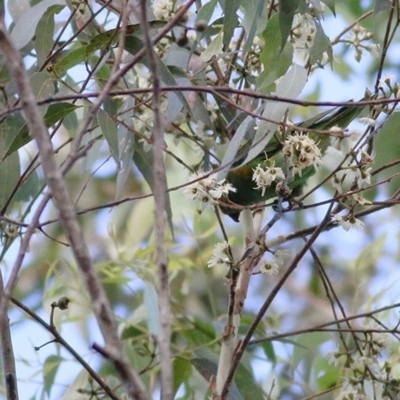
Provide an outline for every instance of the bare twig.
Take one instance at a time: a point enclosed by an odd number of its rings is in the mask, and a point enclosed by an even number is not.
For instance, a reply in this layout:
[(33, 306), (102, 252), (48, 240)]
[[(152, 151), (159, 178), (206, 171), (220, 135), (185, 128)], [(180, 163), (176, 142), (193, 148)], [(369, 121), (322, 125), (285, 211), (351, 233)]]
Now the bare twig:
[[(337, 328), (328, 328), (332, 325), (335, 325), (354, 320), (364, 318), (372, 318), (376, 314), (380, 313), (400, 307), (400, 303), (396, 303), (391, 305), (380, 308), (373, 311), (358, 314), (339, 319), (338, 319), (315, 326), (309, 328), (297, 330), (292, 332), (287, 332), (280, 334), (275, 334), (267, 336), (266, 338), (254, 340), (249, 341), (248, 345), (250, 346), (269, 341), (277, 340), (285, 338), (308, 333), (318, 331), (337, 331)], [(373, 331), (378, 331), (378, 329), (363, 329), (353, 328), (352, 331), (355, 332)], [(388, 332), (391, 333), (397, 333), (397, 328)], [(340, 329), (340, 331), (350, 331), (350, 329)]]
[(164, 126), (160, 109), (161, 103), (161, 93), (159, 73), (149, 32), (149, 25), (146, 12), (146, 0), (141, 0), (140, 18), (142, 27), (149, 65), (153, 83), (153, 103), (154, 121), (152, 134), (153, 136), (153, 151), (154, 159), (152, 168), (153, 176), (153, 191), (155, 207), (154, 214), (156, 254), (156, 261), (158, 269), (159, 288), (158, 289), (158, 306), (160, 318), (160, 330), (158, 342), (160, 353), (161, 379), (161, 398), (164, 400), (173, 400), (173, 385), (172, 364), (170, 344), (171, 334), (171, 318), (170, 297), (168, 275), (168, 263), (165, 245), (166, 214), (167, 186), (166, 174), (164, 160)]
[(285, 272), (280, 280), (275, 286), (263, 304), (243, 339), (239, 344), (235, 352), (233, 360), (221, 394), (221, 399), (226, 399), (229, 392), (229, 389), (235, 373), (245, 350), (255, 330), (264, 316), (266, 312), (288, 278), (297, 267), (300, 261), (311, 246), (319, 236), (329, 222), (332, 205), (331, 205), (322, 221), (316, 228), (307, 242), (303, 247), (296, 255), (290, 265)]
[[(49, 324), (45, 321), (28, 307), (16, 299), (12, 297), (10, 301), (27, 314), (53, 335), (54, 339), (50, 342), (58, 343), (66, 349), (82, 366), (88, 373), (98, 384), (110, 398), (114, 400), (118, 400), (118, 397), (114, 394), (112, 390), (106, 383), (99, 375), (75, 350), (61, 335), (58, 331), (54, 324)], [(54, 311), (54, 308), (51, 309)]]
[[(56, 162), (53, 147), (41, 114), (36, 104), (36, 100), (27, 74), (20, 56), (11, 41), (3, 18), (0, 18), (0, 46), (6, 59), (10, 71), (13, 75), (16, 82), (20, 99), (31, 135), (35, 140), (38, 147), (43, 169), (56, 206), (59, 212), (61, 221), (70, 242), (76, 262), (81, 272), (91, 299), (94, 311), (105, 341), (107, 350), (112, 356), (111, 360), (116, 368), (131, 398), (141, 400), (149, 398), (141, 381), (136, 371), (131, 368), (118, 337), (115, 320), (107, 297), (103, 287), (93, 267), (84, 236), (77, 220), (73, 205), (60, 169)], [(17, 279), (9, 281), (0, 305), (0, 314), (4, 314)]]
[[(16, 375), (15, 360), (10, 330), (8, 313), (2, 312), (0, 315), (0, 334), (1, 350), (6, 392), (7, 400), (17, 400), (18, 398), (17, 376)], [(0, 299), (4, 298), (4, 288), (2, 272), (0, 270)]]
[[(395, 104), (399, 102), (399, 98), (383, 98), (355, 101), (312, 101), (282, 97), (274, 95), (267, 95), (248, 90), (241, 90), (226, 86), (218, 86), (214, 87), (206, 86), (187, 86), (183, 85), (175, 86), (166, 86), (161, 87), (162, 92), (175, 92), (179, 91), (186, 92), (190, 92), (209, 93), (225, 101), (228, 97), (222, 97), (223, 94), (234, 94), (243, 97), (259, 100), (267, 100), (306, 107), (340, 107), (344, 106), (348, 107), (371, 106), (375, 106), (389, 104)], [(56, 103), (63, 101), (82, 99), (96, 98), (101, 97), (103, 92), (89, 92), (85, 93), (69, 94), (61, 96), (54, 96), (37, 102), (38, 105), (43, 105)], [(149, 88), (119, 89), (111, 90), (112, 84), (108, 92), (109, 96), (128, 95), (134, 95), (152, 93), (153, 89)], [(21, 110), (21, 105), (15, 105), (0, 113), (0, 119)], [(129, 69), (125, 67), (118, 72), (118, 77), (122, 76), (122, 70), (125, 74)], [(140, 58), (139, 55), (144, 56), (139, 52), (135, 59), (136, 64)], [(231, 104), (240, 110), (245, 109), (239, 106), (235, 103)], [(132, 68), (132, 61), (128, 65)], [(156, 43), (154, 38), (151, 43)], [(258, 114), (256, 118), (262, 118)], [(250, 115), (249, 110), (245, 111)]]
[(243, 210), (243, 217), (245, 232), (246, 249), (241, 259), (239, 275), (235, 284), (233, 296), (232, 294), (233, 305), (230, 309), (229, 317), (224, 329), (221, 346), (218, 368), (215, 385), (215, 392), (212, 398), (217, 399), (223, 398), (223, 393), (228, 379), (238, 342), (238, 336), (244, 304), (246, 298), (251, 275), (254, 268), (258, 263), (263, 253), (261, 248), (256, 239), (261, 230), (255, 231), (253, 224), (254, 222), (250, 210)]

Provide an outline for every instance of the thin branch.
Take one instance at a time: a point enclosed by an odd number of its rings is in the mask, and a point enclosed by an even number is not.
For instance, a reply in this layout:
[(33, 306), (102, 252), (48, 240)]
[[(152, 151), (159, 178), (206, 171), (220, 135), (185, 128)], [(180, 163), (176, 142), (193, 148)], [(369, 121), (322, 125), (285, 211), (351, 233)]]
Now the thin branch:
[[(383, 98), (355, 101), (314, 101), (302, 100), (290, 98), (286, 98), (274, 95), (267, 95), (248, 90), (241, 90), (225, 86), (218, 86), (214, 87), (206, 86), (187, 86), (183, 85), (175, 86), (166, 86), (161, 87), (162, 93), (167, 92), (197, 92), (211, 94), (220, 98), (221, 94), (233, 94), (257, 100), (266, 100), (307, 107), (340, 107), (344, 106), (348, 107), (371, 106), (375, 106), (389, 104), (397, 104), (400, 100), (397, 98)], [(56, 103), (63, 101), (81, 99), (98, 98), (104, 92), (91, 92), (87, 93), (82, 93), (53, 96), (36, 102), (39, 105), (44, 105)], [(109, 90), (108, 96), (132, 95), (152, 93), (153, 88), (136, 88), (132, 89), (125, 89)], [(10, 115), (21, 110), (21, 106), (17, 105), (0, 112), (0, 118)], [(122, 76), (122, 71), (125, 73), (130, 69), (125, 68), (119, 71), (119, 76)], [(137, 63), (140, 58), (139, 55), (144, 56), (139, 52), (134, 61)], [(132, 69), (132, 61), (128, 64)], [(231, 104), (239, 107), (235, 102)], [(155, 38), (151, 41), (155, 44)]]
[[(20, 56), (12, 43), (5, 24), (4, 18), (0, 19), (0, 46), (9, 68), (15, 79), (20, 99), (30, 132), (38, 147), (44, 173), (56, 206), (60, 215), (60, 219), (68, 237), (77, 264), (80, 270), (90, 296), (94, 312), (105, 341), (107, 349), (112, 356), (112, 360), (131, 398), (140, 400), (144, 400), (149, 398), (142, 382), (136, 371), (131, 368), (119, 339), (113, 313), (104, 289), (93, 267), (86, 242), (81, 229), (78, 223), (71, 199), (61, 170), (57, 165), (51, 140), (42, 116), (36, 104), (36, 100), (27, 74)], [(14, 279), (9, 281), (0, 305), (0, 314), (4, 313), (7, 308), (8, 302), (16, 282), (16, 275)]]
[(299, 252), (297, 253), (292, 262), (279, 281), (275, 286), (263, 304), (253, 321), (244, 338), (240, 343), (237, 349), (236, 349), (229, 373), (225, 382), (223, 390), (221, 394), (221, 399), (226, 399), (228, 395), (230, 386), (241, 359), (248, 344), (251, 339), (254, 332), (275, 298), (286, 281), (296, 268), (303, 257), (319, 236), (329, 222), (332, 205), (331, 205), (324, 218), (316, 228), (307, 242)]
[[(329, 328), (329, 326), (351, 321), (362, 318), (372, 318), (375, 314), (387, 311), (396, 308), (400, 308), (400, 302), (392, 305), (386, 306), (370, 312), (362, 313), (351, 316), (345, 318), (339, 319), (315, 326), (308, 328), (286, 333), (279, 334), (275, 334), (262, 339), (258, 339), (249, 341), (248, 346), (250, 346), (270, 341), (276, 340), (308, 333), (318, 331), (331, 331), (335, 328)], [(354, 332), (365, 331), (365, 329), (353, 329)], [(372, 329), (368, 329), (368, 331), (375, 331)], [(391, 330), (390, 333), (394, 332), (396, 330)], [(344, 330), (348, 332), (348, 329)], [(340, 330), (343, 331), (343, 329)]]
[(152, 189), (154, 197), (154, 222), (156, 253), (156, 261), (158, 269), (159, 288), (158, 289), (158, 305), (160, 320), (160, 330), (158, 342), (160, 353), (161, 381), (161, 398), (164, 400), (173, 400), (173, 380), (172, 361), (170, 344), (171, 338), (171, 314), (168, 269), (168, 261), (166, 252), (165, 233), (166, 225), (167, 183), (165, 166), (164, 161), (164, 126), (160, 109), (161, 103), (161, 91), (159, 73), (149, 32), (149, 23), (147, 19), (146, 4), (146, 0), (141, 0), (140, 5), (140, 17), (149, 64), (149, 68), (152, 76), (153, 84), (153, 103), (154, 121), (152, 133), (153, 137), (153, 153), (154, 159), (152, 168), (153, 178), (153, 182)]
[[(49, 332), (53, 335), (54, 339), (52, 342), (58, 343), (66, 349), (82, 366), (88, 373), (98, 384), (110, 398), (114, 400), (118, 400), (118, 397), (114, 394), (112, 390), (104, 381), (95, 370), (94, 371), (91, 367), (75, 350), (60, 334), (57, 329), (53, 324), (49, 324), (43, 320), (43, 319), (24, 304), (19, 301), (15, 298), (11, 297), (11, 302), (31, 317)], [(52, 308), (52, 312), (55, 310)]]
[(241, 325), (241, 319), (244, 305), (248, 290), (249, 284), (253, 269), (258, 263), (263, 253), (261, 247), (257, 242), (257, 238), (261, 230), (255, 231), (253, 218), (250, 210), (243, 210), (243, 218), (245, 234), (246, 249), (241, 259), (239, 268), (239, 274), (236, 280), (231, 284), (236, 286), (230, 290), (235, 292), (230, 295), (232, 303), (229, 308), (229, 317), (224, 329), (222, 340), (217, 373), (213, 398), (217, 400), (223, 397), (225, 388), (230, 385), (229, 376), (232, 364), (235, 358), (235, 351), (237, 346), (238, 340), (239, 329)]
[[(15, 364), (15, 359), (11, 337), (8, 313), (2, 312), (0, 315), (0, 338), (3, 369), (5, 380), (5, 388), (6, 392), (7, 400), (16, 400), (19, 398), (18, 395), (17, 378)], [(4, 291), (3, 276), (0, 269), (0, 299), (5, 298)]]

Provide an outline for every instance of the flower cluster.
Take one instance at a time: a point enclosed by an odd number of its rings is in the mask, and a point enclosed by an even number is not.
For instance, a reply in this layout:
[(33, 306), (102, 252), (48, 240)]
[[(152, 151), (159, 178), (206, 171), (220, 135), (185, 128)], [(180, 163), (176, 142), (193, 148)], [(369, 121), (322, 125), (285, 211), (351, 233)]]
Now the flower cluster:
[(264, 168), (259, 164), (253, 171), (253, 175), (252, 179), (257, 185), (256, 189), (261, 189), (262, 193), (262, 196), (264, 196), (266, 188), (270, 186), (274, 181), (279, 179), (284, 180), (285, 176), (281, 168), (275, 167), (273, 162), (271, 163), (267, 158), (266, 163), (272, 164)]
[(303, 168), (311, 166), (318, 167), (321, 163), (321, 152), (317, 145), (315, 141), (307, 135), (296, 133), (295, 135), (291, 135), (285, 140), (283, 149), (283, 153), (289, 162), (294, 174), (298, 173), (301, 177)]
[(216, 174), (212, 174), (205, 172), (191, 174), (190, 181), (196, 180), (195, 182), (185, 187), (184, 192), (185, 197), (197, 204), (199, 213), (202, 213), (207, 206), (210, 205), (216, 204), (218, 199), (220, 199), (224, 194), (228, 194), (230, 192), (236, 192), (236, 189), (224, 179), (217, 181)]
[(265, 45), (265, 42), (261, 39), (259, 37), (255, 36), (253, 40), (253, 45), (249, 50), (247, 66), (249, 70), (249, 72), (254, 73), (252, 74), (263, 72), (263, 64), (260, 60), (260, 56), (262, 49)]
[(207, 264), (209, 268), (217, 266), (228, 267), (231, 265), (231, 261), (229, 255), (228, 248), (229, 250), (229, 243), (225, 241), (224, 242), (218, 243), (215, 245), (213, 250), (211, 259), (207, 262)]
[[(360, 155), (359, 160), (355, 160), (355, 164), (344, 168), (332, 177), (332, 185), (339, 193), (343, 194), (345, 191), (343, 183), (344, 183), (345, 179), (350, 180), (352, 185), (356, 185), (358, 189), (362, 189), (371, 184), (371, 177), (372, 167), (370, 166), (374, 161), (373, 157), (363, 150), (359, 150)], [(361, 193), (356, 193), (347, 199), (351, 202), (347, 206), (352, 207), (358, 205), (367, 205), (371, 203), (363, 197)]]
[(377, 58), (379, 55), (379, 45), (369, 42), (374, 36), (373, 32), (368, 32), (365, 28), (357, 24), (354, 26), (345, 42), (346, 42), (354, 46), (356, 54), (355, 53), (355, 58), (358, 63), (361, 59), (363, 50), (370, 52), (372, 56)]
[[(364, 334), (362, 339), (359, 339), (359, 343), (358, 350), (350, 353), (337, 351), (333, 352), (330, 362), (337, 366), (340, 364), (344, 365), (343, 370), (344, 378), (340, 392), (335, 398), (335, 400), (379, 398), (386, 398), (385, 395), (390, 391), (394, 394), (399, 392), (398, 380), (392, 375), (393, 362), (383, 360), (383, 357), (388, 354), (388, 345), (381, 333), (369, 332)], [(369, 397), (372, 393), (375, 397)], [(367, 327), (367, 330), (372, 328)]]
[(155, 17), (160, 20), (167, 20), (171, 17), (173, 8), (173, 1), (171, 0), (154, 0), (152, 6), (153, 4), (153, 12)]
[(310, 50), (313, 46), (316, 33), (317, 29), (313, 17), (309, 14), (304, 14), (298, 13), (293, 17), (292, 29), (291, 33), (290, 40), (294, 48), (295, 52), (299, 59), (305, 63), (307, 62), (309, 58)]

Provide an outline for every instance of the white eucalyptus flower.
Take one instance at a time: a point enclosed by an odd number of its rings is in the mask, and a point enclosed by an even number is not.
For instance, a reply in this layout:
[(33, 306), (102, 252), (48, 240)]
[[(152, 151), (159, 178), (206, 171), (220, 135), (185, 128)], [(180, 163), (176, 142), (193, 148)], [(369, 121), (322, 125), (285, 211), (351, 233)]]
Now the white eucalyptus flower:
[(260, 164), (254, 169), (252, 180), (257, 184), (256, 189), (261, 189), (262, 193), (262, 196), (264, 196), (266, 188), (270, 186), (274, 181), (279, 179), (284, 181), (285, 176), (281, 168), (275, 167), (273, 165), (269, 167), (264, 168), (263, 169)]
[(228, 253), (229, 243), (225, 241), (224, 242), (218, 243), (215, 245), (213, 250), (211, 259), (207, 262), (208, 267), (211, 268), (217, 266), (228, 267), (231, 265), (231, 261)]

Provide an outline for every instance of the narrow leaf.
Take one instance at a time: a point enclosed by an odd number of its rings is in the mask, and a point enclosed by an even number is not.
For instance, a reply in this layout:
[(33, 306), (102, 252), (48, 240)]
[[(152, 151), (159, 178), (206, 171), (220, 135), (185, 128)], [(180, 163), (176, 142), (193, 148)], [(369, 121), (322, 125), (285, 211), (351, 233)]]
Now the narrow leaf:
[(242, 23), (247, 35), (246, 41), (243, 51), (245, 53), (249, 50), (253, 43), (254, 38), (256, 34), (265, 29), (267, 19), (266, 12), (265, 4), (264, 0), (250, 1), (242, 0), (241, 5), (241, 9), (243, 9), (244, 17)]
[(43, 369), (44, 379), (44, 389), (48, 396), (50, 396), (51, 389), (54, 387), (55, 381), (55, 377), (59, 368), (60, 364), (64, 361), (63, 358), (57, 355), (50, 355), (50, 356), (46, 358)]
[(97, 120), (105, 138), (109, 146), (111, 153), (119, 168), (119, 154), (118, 135), (118, 131), (116, 122), (112, 119), (108, 113), (101, 109), (99, 109), (97, 113)]
[(281, 46), (281, 35), (279, 29), (279, 15), (275, 14), (268, 22), (267, 26), (262, 34), (262, 38), (267, 45), (262, 48), (260, 56), (260, 59), (264, 67), (264, 71), (257, 79), (257, 86), (259, 89), (260, 93), (267, 93), (268, 86), (280, 77), (284, 75), (292, 64), (293, 47), (288, 44), (282, 49)]
[[(56, 90), (55, 81), (52, 75), (47, 72), (42, 71), (40, 72), (35, 72), (30, 78), (31, 85), (37, 101), (46, 99), (54, 95)], [(45, 115), (49, 106), (46, 104), (39, 107), (40, 112)]]
[(218, 180), (225, 178), (228, 172), (236, 158), (239, 149), (245, 136), (248, 132), (251, 127), (255, 128), (254, 127), (254, 118), (248, 115), (240, 125), (236, 131), (225, 152), (223, 159), (221, 163), (222, 169), (218, 173)]
[(38, 64), (39, 68), (43, 64), (51, 49), (54, 42), (53, 38), (55, 25), (54, 19), (54, 15), (59, 13), (64, 7), (62, 6), (56, 5), (50, 7), (44, 14), (40, 20), (37, 26), (35, 33), (35, 47), (38, 59)]
[(199, 10), (197, 13), (197, 21), (204, 21), (209, 22), (211, 18), (215, 11), (216, 3), (217, 5), (217, 0), (211, 0), (203, 5)]
[(285, 47), (286, 42), (291, 30), (294, 16), (299, 6), (298, 0), (285, 0), (279, 2), (279, 24), (281, 36), (281, 50)]
[(33, 37), (35, 33), (37, 25), (42, 17), (49, 7), (57, 5), (65, 6), (65, 0), (43, 0), (32, 7), (23, 14), (18, 20), (14, 28), (11, 33), (11, 37), (13, 42), (17, 49), (21, 49), (28, 44)]
[(131, 169), (132, 161), (134, 150), (134, 139), (132, 133), (124, 126), (120, 126), (118, 133), (119, 141), (119, 152), (120, 168), (118, 172), (117, 178), (115, 199), (118, 200), (124, 187), (126, 181), (130, 173)]
[(192, 374), (192, 363), (188, 359), (180, 357), (176, 357), (173, 362), (173, 369), (174, 375), (173, 373), (174, 379), (173, 386), (173, 390), (174, 396), (183, 382), (188, 381)]
[(224, 8), (224, 16), (223, 39), (224, 48), (228, 47), (233, 35), (234, 31), (238, 24), (238, 20), (237, 13), (239, 6), (239, 0), (230, 0), (222, 3)]
[[(143, 144), (139, 142), (135, 135), (135, 140), (133, 160), (136, 166), (142, 174), (144, 178), (152, 190), (153, 190), (154, 179), (153, 178), (152, 167), (154, 162), (154, 158), (152, 149), (145, 151), (143, 147)], [(172, 236), (173, 234), (172, 211), (171, 206), (169, 192), (166, 192), (166, 201), (165, 208), (167, 215), (167, 220)]]
[[(74, 110), (79, 107), (70, 103), (63, 102), (50, 105), (46, 113), (44, 118), (46, 126), (49, 127), (53, 125), (65, 117)], [(15, 138), (10, 145), (3, 158), (3, 159), (19, 149), (28, 143), (32, 140), (31, 136), (29, 134), (29, 130), (27, 125), (25, 124), (19, 131)]]
[[(242, 165), (246, 164), (255, 158), (262, 152), (273, 136), (288, 107), (288, 103), (276, 102), (268, 102), (266, 105), (262, 116), (271, 120), (271, 122), (261, 120), (258, 126), (256, 135), (255, 135), (252, 146), (247, 156)], [(304, 86), (307, 80), (307, 71), (302, 67), (296, 64), (294, 64), (284, 77), (282, 77), (277, 85), (276, 95), (285, 98), (297, 98)]]
[(146, 316), (147, 324), (149, 331), (150, 335), (158, 335), (160, 332), (160, 322), (158, 304), (158, 298), (156, 290), (154, 286), (150, 282), (144, 281), (144, 306), (146, 310)]
[[(205, 382), (210, 382), (211, 378), (216, 376), (218, 368), (217, 363), (207, 358), (203, 357), (197, 357), (192, 359), (193, 365), (196, 369), (203, 377), (207, 381)], [(227, 398), (229, 400), (244, 400), (234, 381), (230, 388)]]
[(335, 7), (335, 0), (322, 0), (322, 1), (332, 12), (334, 16), (336, 16)]
[[(3, 209), (15, 187), (18, 183), (20, 176), (20, 162), (18, 153), (14, 153), (11, 157), (9, 157), (0, 163), (0, 183), (1, 181), (0, 190), (0, 209), (4, 212), (10, 210), (3, 210)], [(10, 203), (8, 207), (10, 209)], [(15, 201), (15, 198), (12, 200)]]
[(329, 39), (323, 30), (321, 23), (317, 20), (315, 20), (316, 29), (316, 33), (313, 45), (310, 51), (310, 61), (309, 59), (310, 64), (314, 64), (321, 61), (324, 53), (327, 52), (328, 57), (331, 64), (333, 60), (333, 55), (331, 43)]
[[(168, 68), (160, 58), (154, 52), (154, 57), (156, 57), (156, 61), (162, 82), (166, 85), (171, 86), (176, 86), (177, 90), (175, 93), (188, 113), (192, 114), (192, 111), (184, 95), (179, 90), (179, 86)], [(126, 38), (125, 45), (125, 50), (134, 55), (143, 48), (144, 44), (140, 39), (131, 35)], [(142, 60), (145, 66), (149, 67), (148, 61), (145, 56)]]
[(218, 56), (222, 55), (223, 49), (223, 34), (221, 31), (220, 33), (216, 35), (203, 53), (201, 54), (200, 58), (203, 62), (207, 62), (214, 56)]

